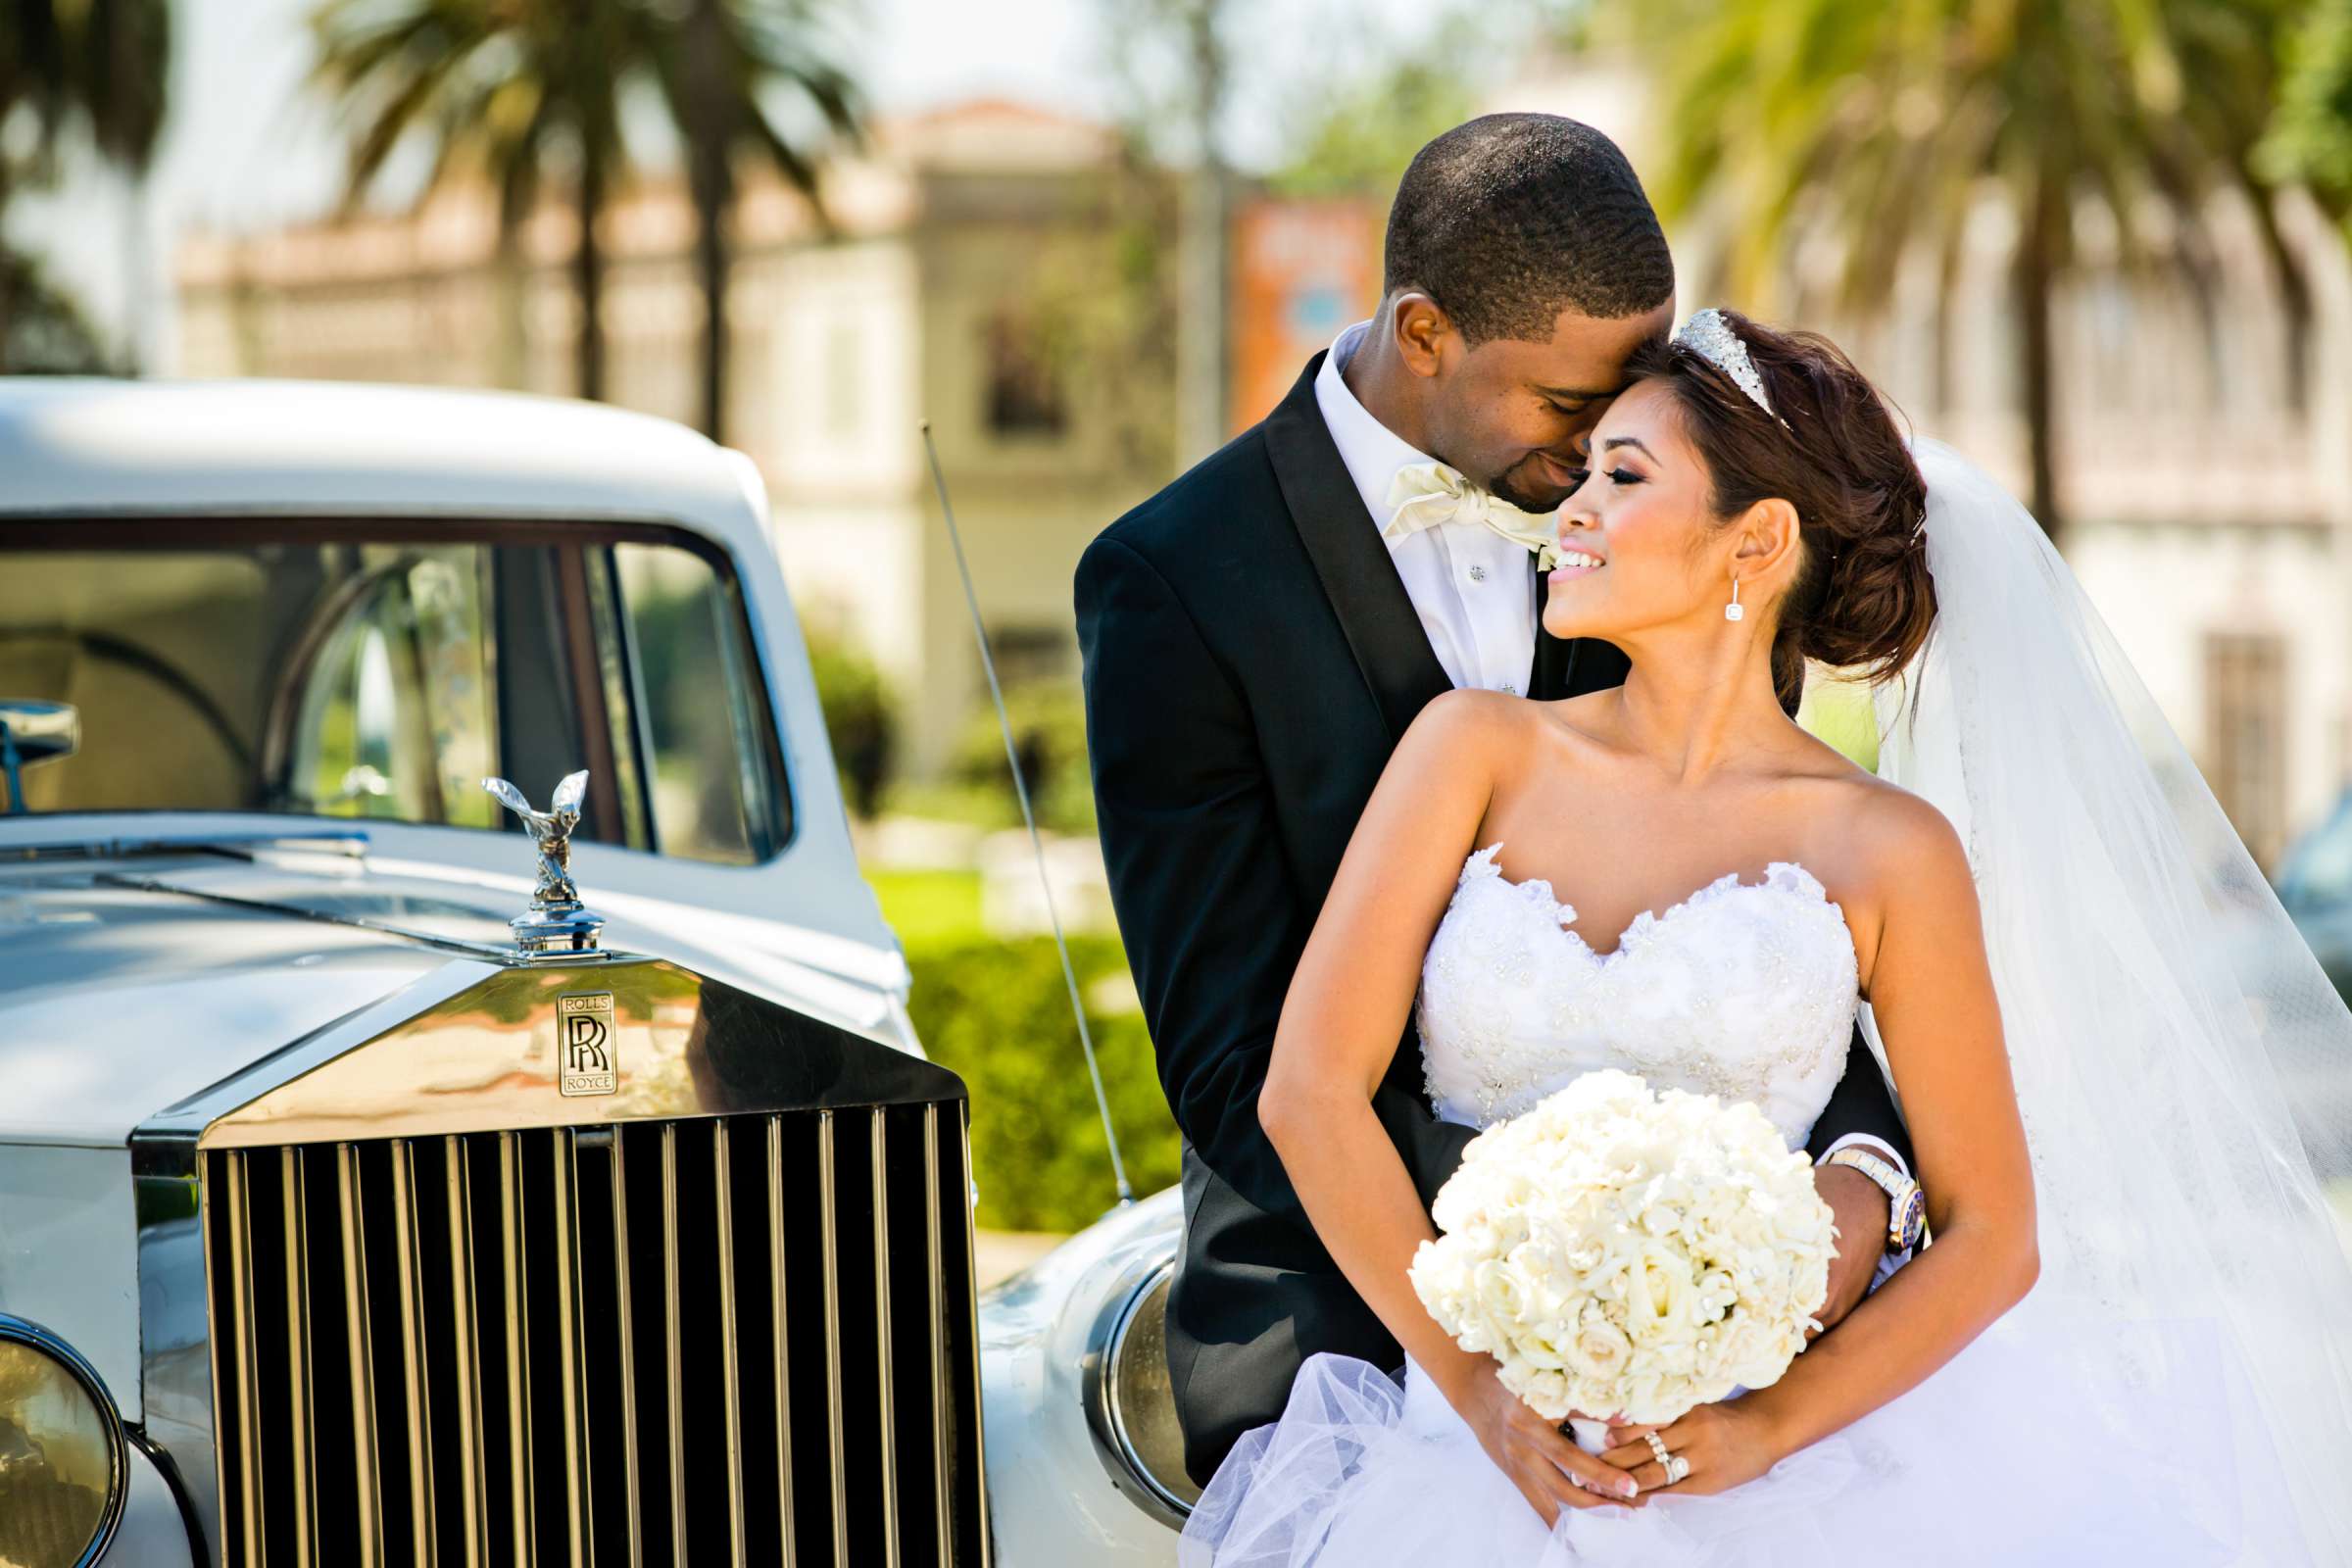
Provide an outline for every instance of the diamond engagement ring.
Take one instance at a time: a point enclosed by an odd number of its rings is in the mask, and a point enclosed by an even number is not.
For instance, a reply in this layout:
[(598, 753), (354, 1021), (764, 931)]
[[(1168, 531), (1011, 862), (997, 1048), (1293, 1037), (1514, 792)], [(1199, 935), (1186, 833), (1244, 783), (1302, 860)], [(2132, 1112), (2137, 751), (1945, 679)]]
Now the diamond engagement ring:
[(1671, 1455), (1659, 1435), (1654, 1431), (1644, 1432), (1644, 1437), (1657, 1462), (1662, 1468), (1671, 1469)]
[(1688, 1478), (1690, 1472), (1690, 1462), (1683, 1455), (1670, 1453), (1665, 1460), (1666, 1484), (1670, 1486), (1677, 1484)]

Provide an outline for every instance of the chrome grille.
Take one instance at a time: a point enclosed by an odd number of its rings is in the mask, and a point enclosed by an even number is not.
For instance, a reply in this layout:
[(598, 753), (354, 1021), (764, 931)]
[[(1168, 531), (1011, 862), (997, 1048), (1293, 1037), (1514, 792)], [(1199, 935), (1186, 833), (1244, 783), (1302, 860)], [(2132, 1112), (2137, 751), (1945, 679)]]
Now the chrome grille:
[(211, 1312), (222, 1554), (228, 1564), (782, 1563), (808, 1568), (986, 1562), (964, 1102), (205, 1152), (200, 1156)]

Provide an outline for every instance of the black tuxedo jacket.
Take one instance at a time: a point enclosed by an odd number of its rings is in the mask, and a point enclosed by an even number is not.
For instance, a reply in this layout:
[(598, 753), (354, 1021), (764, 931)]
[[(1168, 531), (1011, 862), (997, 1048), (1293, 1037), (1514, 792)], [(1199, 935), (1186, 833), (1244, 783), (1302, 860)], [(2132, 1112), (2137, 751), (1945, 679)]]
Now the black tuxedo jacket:
[[(1113, 901), (1152, 1033), (1160, 1079), (1183, 1138), (1184, 1246), (1168, 1305), (1167, 1349), (1189, 1471), (1203, 1484), (1244, 1431), (1278, 1418), (1302, 1358), (1329, 1349), (1397, 1368), (1402, 1350), (1320, 1246), (1255, 1110), (1286, 991), (1354, 826), (1393, 749), (1422, 706), (1451, 686), (1322, 418), (1313, 391), (1320, 354), (1272, 415), (1104, 530), (1083, 554), (1074, 584), (1094, 781)], [(1422, 1089), (1418, 1045), (1409, 1025), (1373, 1103), (1428, 1204), (1475, 1130), (1437, 1120)], [(1909, 1147), (1877, 1065), (1856, 1034), (1847, 1071), (1814, 1133), (1817, 1151), (1846, 1132), (1870, 1132), (1909, 1157)], [(1612, 644), (1539, 634), (1528, 692), (1553, 699), (1621, 684), (1629, 663)]]

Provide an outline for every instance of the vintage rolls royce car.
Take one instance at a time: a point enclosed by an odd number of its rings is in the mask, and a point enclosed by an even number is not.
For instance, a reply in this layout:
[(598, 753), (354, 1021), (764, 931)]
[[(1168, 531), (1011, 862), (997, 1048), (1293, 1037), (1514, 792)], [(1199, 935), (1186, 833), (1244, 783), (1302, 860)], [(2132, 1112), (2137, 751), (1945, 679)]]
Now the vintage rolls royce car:
[(10, 1564), (576, 1562), (866, 1565), (1168, 1561), (1189, 1490), (1175, 1467), (1157, 1318), (1177, 1223), (1171, 1193), (1127, 1206), (980, 1304), (973, 1276), (966, 1090), (924, 1056), (905, 1011), (909, 972), (857, 867), (803, 641), (766, 536), (766, 503), (750, 462), (671, 424), (604, 408), (522, 397), (340, 386), (0, 381), (0, 1560)]

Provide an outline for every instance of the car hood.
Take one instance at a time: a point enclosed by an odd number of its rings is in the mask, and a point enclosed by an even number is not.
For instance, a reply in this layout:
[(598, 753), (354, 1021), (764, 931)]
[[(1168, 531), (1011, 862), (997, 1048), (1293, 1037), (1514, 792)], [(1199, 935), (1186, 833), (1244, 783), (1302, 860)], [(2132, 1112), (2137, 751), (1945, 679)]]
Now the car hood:
[[(259, 849), (228, 857), (200, 851), (0, 862), (0, 1141), (122, 1148), (141, 1121), (453, 962), (478, 961), (508, 946), (507, 918), (523, 905), (505, 877), (477, 887), (437, 872), (383, 870), (345, 855)], [(889, 985), (889, 966), (851, 978), (786, 955), (790, 929), (745, 932), (743, 922), (633, 897), (599, 906), (608, 915), (606, 947), (666, 957), (824, 1019), (913, 1051), (900, 988)]]

